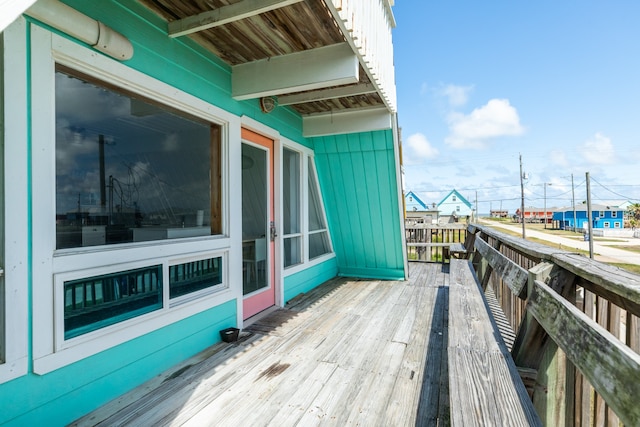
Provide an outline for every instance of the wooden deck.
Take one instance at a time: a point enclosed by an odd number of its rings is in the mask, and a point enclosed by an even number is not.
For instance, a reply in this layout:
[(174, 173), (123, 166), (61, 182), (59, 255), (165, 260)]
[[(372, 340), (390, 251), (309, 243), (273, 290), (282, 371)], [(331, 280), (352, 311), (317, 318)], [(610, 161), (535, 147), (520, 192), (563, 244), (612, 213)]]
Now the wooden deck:
[(449, 385), (447, 361), (449, 286), (448, 265), (429, 263), (410, 263), (411, 279), (405, 282), (356, 280), (340, 278), (328, 282), (245, 329), (238, 343), (219, 344), (78, 421), (75, 425), (216, 425), (220, 426), (359, 425), (403, 426), (449, 424)]

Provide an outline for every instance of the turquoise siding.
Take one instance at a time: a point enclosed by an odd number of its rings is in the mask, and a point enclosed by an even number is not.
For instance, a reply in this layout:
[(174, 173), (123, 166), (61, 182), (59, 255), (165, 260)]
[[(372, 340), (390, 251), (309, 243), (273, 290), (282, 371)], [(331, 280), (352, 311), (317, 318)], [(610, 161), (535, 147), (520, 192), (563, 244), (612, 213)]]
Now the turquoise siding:
[(203, 350), (220, 340), (218, 330), (236, 325), (236, 300), (211, 309), (63, 368), (42, 376), (30, 374), (0, 386), (0, 425), (30, 426), (43, 425), (64, 425), (130, 390), (133, 384), (140, 384), (152, 378), (159, 373)]
[(284, 299), (285, 303), (299, 294), (308, 292), (319, 285), (337, 275), (337, 266), (336, 257), (305, 270), (291, 275), (284, 278)]
[(335, 252), (337, 256), (339, 274), (343, 276), (354, 276), (366, 278), (397, 279), (404, 278), (403, 253), (399, 212), (399, 197), (397, 184), (392, 130), (313, 138), (316, 165)]

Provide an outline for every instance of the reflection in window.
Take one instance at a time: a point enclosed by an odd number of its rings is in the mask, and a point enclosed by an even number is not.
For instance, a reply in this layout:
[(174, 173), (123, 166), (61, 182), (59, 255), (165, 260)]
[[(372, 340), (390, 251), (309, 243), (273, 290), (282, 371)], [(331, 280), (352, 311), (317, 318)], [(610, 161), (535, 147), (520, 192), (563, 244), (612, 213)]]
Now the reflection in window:
[(173, 265), (169, 267), (169, 287), (170, 298), (174, 298), (191, 293), (212, 287), (222, 283), (222, 257), (216, 257), (184, 263), (183, 264)]
[(220, 130), (217, 126), (62, 67), (57, 65), (56, 84), (56, 243), (57, 249), (208, 235), (221, 234), (220, 189)]
[(136, 269), (64, 282), (64, 338), (69, 339), (90, 332), (160, 309), (162, 305), (162, 265)]
[(330, 252), (330, 247), (328, 234), (323, 212), (320, 196), (317, 183), (315, 170), (312, 158), (309, 158), (308, 169), (309, 167), (308, 179), (309, 209), (309, 260)]
[(300, 215), (300, 165), (300, 153), (284, 148), (283, 151), (283, 223), (284, 245), (284, 268), (302, 263)]

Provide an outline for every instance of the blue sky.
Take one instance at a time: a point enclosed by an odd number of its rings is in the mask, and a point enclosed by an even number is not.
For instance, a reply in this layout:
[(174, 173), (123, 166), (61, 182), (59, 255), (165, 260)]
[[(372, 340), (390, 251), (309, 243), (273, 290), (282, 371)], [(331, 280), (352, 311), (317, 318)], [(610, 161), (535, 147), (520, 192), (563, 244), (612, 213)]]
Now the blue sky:
[(576, 203), (586, 200), (585, 172), (590, 172), (593, 203), (624, 199), (640, 200), (640, 1), (632, 0), (565, 0), (526, 2), (495, 0), (485, 2), (473, 1), (396, 0), (394, 10), (397, 26), (393, 33), (399, 117), (403, 143), (405, 170), (405, 191), (413, 190), (427, 203), (438, 202), (454, 187), (473, 203), (477, 192), (479, 213), (502, 207), (512, 213), (520, 206), (519, 153), (526, 173), (525, 205), (543, 207), (545, 182), (548, 206), (571, 206), (571, 174), (574, 175)]

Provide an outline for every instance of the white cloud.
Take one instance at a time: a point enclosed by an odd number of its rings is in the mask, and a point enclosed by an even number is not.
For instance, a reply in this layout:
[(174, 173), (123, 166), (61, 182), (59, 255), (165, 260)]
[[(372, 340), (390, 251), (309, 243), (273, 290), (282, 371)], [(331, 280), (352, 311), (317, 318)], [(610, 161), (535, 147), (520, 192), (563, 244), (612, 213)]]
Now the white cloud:
[(610, 164), (614, 162), (615, 158), (615, 153), (613, 145), (610, 138), (598, 132), (591, 138), (584, 142), (580, 151), (583, 157), (586, 161), (592, 164)]
[(469, 94), (473, 90), (473, 86), (461, 86), (450, 84), (442, 86), (439, 90), (439, 93), (443, 96), (447, 98), (450, 106), (455, 107), (459, 107), (464, 105), (468, 102)]
[(505, 136), (515, 136), (523, 133), (524, 129), (521, 125), (517, 110), (511, 105), (507, 99), (492, 99), (485, 105), (472, 111), (469, 115), (455, 112), (450, 114), (448, 118), (450, 133), (445, 142), (455, 148), (484, 148), (489, 140), (495, 138)]
[(561, 150), (552, 150), (549, 156), (552, 164), (565, 168), (568, 168), (570, 165), (569, 161), (565, 152)]
[(411, 151), (412, 152), (408, 154), (412, 154), (421, 159), (430, 159), (435, 158), (439, 154), (439, 150), (432, 145), (428, 140), (425, 135), (420, 133), (416, 133), (411, 135), (407, 139), (407, 144)]

